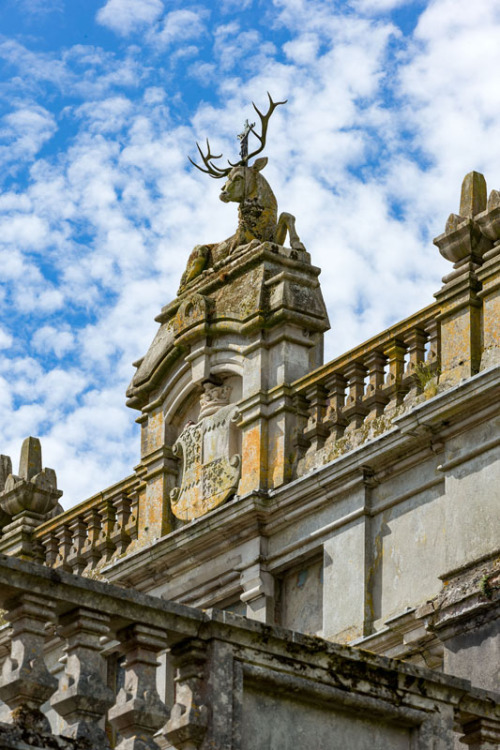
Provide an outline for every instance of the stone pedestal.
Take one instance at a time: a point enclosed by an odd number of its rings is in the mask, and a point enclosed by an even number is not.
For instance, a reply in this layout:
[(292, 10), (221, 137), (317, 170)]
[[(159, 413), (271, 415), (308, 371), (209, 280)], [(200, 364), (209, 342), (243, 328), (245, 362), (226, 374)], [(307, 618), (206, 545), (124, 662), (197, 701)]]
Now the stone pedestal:
[(472, 171), (464, 179), (462, 185), (459, 215), (451, 214), (446, 224), (445, 232), (434, 239), (434, 243), (439, 249), (441, 255), (454, 264), (454, 271), (443, 278), (444, 286), (435, 296), (441, 308), (438, 318), (441, 328), (441, 342), (440, 383), (441, 387), (450, 387), (479, 371), (482, 347), (481, 325), (482, 305), (479, 295), (481, 285), (476, 272), (483, 262), (484, 255), (492, 247), (492, 242), (482, 231), (476, 219), (486, 208), (486, 183), (483, 175)]
[(468, 263), (459, 269), (457, 275), (452, 274), (444, 279), (445, 285), (435, 296), (442, 310), (437, 318), (441, 326), (441, 368), (440, 385), (449, 387), (478, 372), (481, 359), (481, 301), (478, 295), (480, 288), (473, 264)]
[[(289, 385), (322, 363), (322, 337), (329, 324), (318, 282), (319, 269), (312, 266), (306, 250), (288, 248), (269, 242), (255, 243), (233, 253), (182, 287), (179, 297), (163, 309), (159, 317), (160, 329), (144, 359), (137, 363), (138, 369), (128, 392), (130, 406), (141, 409), (142, 457), (137, 472), (145, 485), (139, 521), (139, 544), (163, 535), (183, 522), (192, 520), (218, 506), (213, 499), (220, 496), (223, 502), (233, 496), (273, 488), (291, 480), (295, 454), (296, 411)], [(222, 425), (224, 410), (238, 404), (238, 419), (231, 425)], [(214, 400), (213, 407), (206, 404), (208, 383)], [(187, 440), (200, 432), (200, 439)], [(222, 484), (212, 484), (218, 476)]]

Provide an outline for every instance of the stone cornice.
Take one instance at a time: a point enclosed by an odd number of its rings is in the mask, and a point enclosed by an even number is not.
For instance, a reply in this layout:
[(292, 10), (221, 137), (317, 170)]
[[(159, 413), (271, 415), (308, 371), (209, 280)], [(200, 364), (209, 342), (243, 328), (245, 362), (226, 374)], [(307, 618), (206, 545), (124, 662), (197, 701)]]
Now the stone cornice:
[[(361, 487), (368, 481), (374, 483), (401, 472), (434, 455), (437, 469), (443, 440), (461, 432), (463, 422), (482, 422), (492, 411), (498, 413), (500, 400), (500, 367), (491, 368), (424, 402), (397, 419), (389, 431), (304, 476), (267, 493), (252, 493), (234, 500), (182, 528), (115, 562), (103, 571), (110, 579), (137, 585), (157, 568), (166, 569), (195, 565), (210, 559), (220, 551), (220, 545), (251, 538), (260, 534), (268, 536), (294, 523), (298, 515), (302, 517), (331, 503), (357, 485)], [(331, 528), (318, 529), (309, 543), (318, 546)], [(378, 513), (382, 508), (367, 508), (362, 504), (352, 512), (357, 516)], [(443, 461), (439, 472), (428, 486), (443, 482), (446, 465)], [(412, 495), (410, 491), (390, 501), (389, 505), (394, 505)], [(336, 523), (340, 526), (353, 518), (340, 518)], [(280, 566), (279, 558), (288, 552), (284, 549), (282, 554), (276, 556), (275, 565)], [(189, 548), (190, 561), (186, 564), (186, 552)]]

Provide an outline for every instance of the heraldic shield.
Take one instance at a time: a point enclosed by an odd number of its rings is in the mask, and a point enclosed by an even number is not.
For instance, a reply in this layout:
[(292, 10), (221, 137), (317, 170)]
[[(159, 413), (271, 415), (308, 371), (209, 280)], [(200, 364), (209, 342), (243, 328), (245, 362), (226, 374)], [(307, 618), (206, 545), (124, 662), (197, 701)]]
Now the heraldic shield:
[(183, 460), (181, 486), (173, 489), (170, 494), (172, 513), (180, 520), (192, 520), (201, 516), (219, 506), (238, 488), (241, 472), (241, 455), (233, 452), (236, 446), (235, 433), (237, 429), (235, 425), (240, 416), (237, 408), (233, 405), (228, 405), (218, 409), (216, 413), (201, 419), (198, 423), (186, 427), (180, 435), (173, 447), (174, 454)]

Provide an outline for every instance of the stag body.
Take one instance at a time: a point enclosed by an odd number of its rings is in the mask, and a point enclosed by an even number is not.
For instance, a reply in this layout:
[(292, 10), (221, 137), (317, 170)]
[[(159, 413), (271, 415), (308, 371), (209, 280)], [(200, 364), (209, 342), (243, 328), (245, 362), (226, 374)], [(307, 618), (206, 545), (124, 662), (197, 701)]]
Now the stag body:
[[(270, 105), (268, 113), (264, 115), (254, 106), (262, 121), (262, 134), (258, 135), (247, 122), (245, 132), (239, 137), (242, 142), (242, 161), (227, 168), (222, 169), (214, 164), (214, 160), (222, 157), (210, 154), (210, 146), (207, 140), (207, 152), (206, 157), (198, 145), (198, 149), (206, 169), (200, 167), (192, 162), (197, 168), (215, 178), (228, 177), (219, 196), (222, 202), (239, 202), (239, 221), (236, 233), (225, 241), (216, 244), (196, 246), (190, 255), (186, 269), (181, 280), (180, 291), (192, 280), (204, 270), (233, 253), (264, 242), (274, 242), (280, 245), (284, 244), (288, 230), (292, 250), (305, 250), (298, 236), (295, 227), (295, 217), (288, 213), (281, 213), (278, 219), (276, 198), (268, 182), (261, 174), (261, 170), (266, 166), (268, 158), (258, 158), (252, 166), (248, 166), (248, 160), (264, 149), (268, 120), (277, 105), (284, 102), (274, 103), (269, 95)], [(247, 154), (247, 139), (251, 131), (260, 141), (260, 147), (251, 154)]]
[(237, 166), (232, 169), (221, 191), (220, 198), (223, 202), (239, 202), (239, 220), (237, 232), (233, 237), (233, 245), (230, 251), (241, 245), (245, 245), (255, 239), (262, 241), (276, 241), (277, 217), (277, 201), (266, 179), (260, 173), (268, 159), (258, 159), (253, 166)]
[(295, 230), (295, 219), (291, 214), (283, 213), (277, 219), (277, 200), (268, 182), (260, 173), (267, 163), (267, 158), (257, 159), (253, 166), (236, 166), (229, 173), (227, 181), (221, 191), (220, 199), (224, 202), (239, 202), (239, 222), (237, 232), (223, 244), (230, 243), (229, 253), (233, 252), (239, 247), (246, 245), (254, 240), (261, 242), (275, 242), (283, 245), (288, 229), (290, 236), (290, 242), (293, 249), (304, 249)]

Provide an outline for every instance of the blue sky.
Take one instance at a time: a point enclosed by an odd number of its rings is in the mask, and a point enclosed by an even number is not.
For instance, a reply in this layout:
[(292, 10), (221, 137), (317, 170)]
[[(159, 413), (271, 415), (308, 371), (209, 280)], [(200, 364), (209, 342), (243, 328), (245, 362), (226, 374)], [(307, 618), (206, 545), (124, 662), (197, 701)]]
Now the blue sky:
[(140, 457), (135, 414), (124, 406), (126, 387), (133, 373), (132, 362), (144, 354), (157, 328), (153, 318), (174, 295), (189, 252), (195, 244), (220, 240), (235, 231), (236, 208), (218, 201), (219, 183), (193, 170), (186, 157), (195, 155), (195, 142), (209, 136), (215, 149), (234, 159), (243, 121), (252, 115), (251, 101), (266, 107), (266, 91), (289, 102), (274, 113), (269, 129), (266, 173), (282, 209), (296, 214), (298, 232), (322, 273), (322, 283), (333, 329), (325, 339), (328, 359), (430, 303), (448, 266), (432, 243), (450, 212), (457, 212), (461, 179), (472, 168), (484, 172), (491, 188), (500, 188), (500, 4), (486, 0), (344, 0), (223, 0), (219, 2), (154, 0), (0, 0), (0, 450), (17, 460), (22, 439), (29, 434), (41, 437), (45, 462), (56, 469), (67, 507), (130, 473)]

